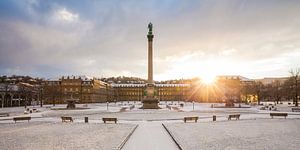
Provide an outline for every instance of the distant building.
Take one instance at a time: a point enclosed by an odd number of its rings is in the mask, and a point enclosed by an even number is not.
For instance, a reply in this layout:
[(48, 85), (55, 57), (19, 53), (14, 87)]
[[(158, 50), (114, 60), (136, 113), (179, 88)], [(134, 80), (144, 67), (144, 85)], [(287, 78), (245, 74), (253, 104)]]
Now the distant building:
[(46, 80), (44, 84), (44, 102), (47, 103), (51, 104), (60, 103), (65, 103), (65, 101), (71, 99), (76, 100), (80, 103), (86, 103), (105, 102), (112, 99), (113, 92), (111, 87), (109, 84), (99, 80), (100, 79), (93, 78), (86, 76), (62, 76), (61, 78), (57, 79)]
[(40, 86), (38, 85), (33, 85), (26, 83), (25, 83), (20, 82), (16, 84), (10, 83), (0, 83), (0, 101), (1, 99), (0, 107), (6, 107), (21, 106), (34, 105), (39, 103), (40, 101), (41, 95)]
[[(76, 100), (80, 103), (93, 103), (121, 101), (141, 101), (146, 94), (145, 92), (146, 85), (143, 79), (132, 77), (126, 77), (108, 78), (102, 81), (99, 79), (86, 76), (63, 76), (59, 78), (45, 80), (37, 78), (32, 78), (28, 76), (13, 76), (9, 77), (5, 76), (0, 76), (0, 107), (5, 107), (31, 105), (39, 104), (42, 102), (46, 104), (62, 104), (71, 99)], [(209, 102), (224, 102), (229, 99), (235, 102), (256, 102), (258, 99), (257, 86), (264, 85), (262, 90), (260, 88), (261, 98), (265, 95), (271, 95), (266, 93), (274, 88), (276, 88), (271, 84), (276, 82), (276, 86), (279, 82), (279, 91), (285, 93), (291, 93), (289, 87), (281, 86), (290, 78), (269, 78), (257, 79), (255, 80), (236, 75), (230, 76), (218, 76), (215, 83), (212, 85), (205, 85), (198, 78), (183, 80), (174, 80), (155, 82), (155, 88), (154, 95), (161, 101), (186, 101)]]
[(280, 77), (276, 78), (270, 78), (256, 79), (256, 81), (258, 81), (262, 83), (264, 85), (268, 85), (278, 81), (280, 85), (281, 84), (282, 84), (290, 78), (288, 77)]
[[(157, 98), (161, 101), (180, 101), (178, 100), (186, 101), (188, 98), (188, 93), (190, 90), (190, 84), (155, 84), (156, 89), (155, 94)], [(112, 84), (112, 86), (114, 90), (114, 99), (117, 101), (141, 101), (142, 99), (146, 94), (144, 93), (146, 86), (146, 84)]]
[(42, 80), (43, 79), (35, 79), (31, 77), (27, 76), (18, 76), (14, 75), (12, 76), (0, 76), (0, 107), (24, 106), (31, 105), (35, 105), (40, 103), (42, 97), (41, 96), (41, 88), (40, 84)]

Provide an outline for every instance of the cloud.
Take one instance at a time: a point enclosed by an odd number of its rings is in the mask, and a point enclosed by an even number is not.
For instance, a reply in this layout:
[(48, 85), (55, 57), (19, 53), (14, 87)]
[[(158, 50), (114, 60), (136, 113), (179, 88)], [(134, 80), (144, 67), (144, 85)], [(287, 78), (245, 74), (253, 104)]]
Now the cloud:
[(26, 74), (47, 77), (55, 77), (61, 74), (85, 74), (95, 76), (110, 76), (129, 75), (147, 78), (147, 23), (151, 21), (154, 25), (154, 78), (158, 80), (165, 79), (197, 76), (208, 70), (218, 74), (239, 74), (248, 77), (259, 77), (276, 75), (280, 76), (287, 75), (289, 69), (300, 65), (298, 52), (300, 45), (299, 25), (300, 21), (298, 16), (300, 8), (299, 1), (231, 1), (227, 2), (213, 1), (137, 1), (133, 0), (125, 1), (42, 1), (1, 1), (0, 8), (0, 74)]
[(61, 21), (70, 22), (75, 22), (77, 21), (79, 17), (78, 14), (74, 14), (66, 10), (66, 8), (63, 8), (63, 9), (56, 11), (54, 15), (55, 19), (57, 19)]

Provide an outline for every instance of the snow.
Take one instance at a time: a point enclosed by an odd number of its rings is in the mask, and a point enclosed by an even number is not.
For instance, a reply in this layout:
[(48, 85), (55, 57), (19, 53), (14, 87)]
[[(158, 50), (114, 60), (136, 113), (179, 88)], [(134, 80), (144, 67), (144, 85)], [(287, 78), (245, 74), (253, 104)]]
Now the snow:
[(133, 129), (136, 126), (132, 124), (96, 124), (88, 123), (90, 124), (78, 123), (31, 123), (23, 122), (25, 123), (7, 124), (0, 124), (0, 141), (1, 149), (5, 150), (12, 149), (21, 149), (26, 150), (37, 149), (41, 150), (56, 149), (87, 149), (85, 150), (94, 149), (106, 150), (109, 149), (116, 149)]
[[(0, 117), (0, 145), (5, 145), (4, 149), (25, 149), (33, 145), (33, 143), (38, 142), (38, 146), (42, 146), (49, 149), (110, 149), (121, 143), (124, 134), (128, 134), (137, 123), (139, 126), (125, 145), (124, 149), (164, 149), (177, 149), (175, 144), (170, 137), (161, 124), (163, 123), (167, 125), (177, 138), (184, 142), (183, 148), (186, 149), (254, 149), (273, 149), (273, 145), (279, 148), (284, 149), (283, 147), (288, 145), (291, 150), (300, 144), (295, 142), (294, 138), (299, 141), (300, 112), (291, 112), (291, 108), (287, 103), (276, 105), (278, 112), (288, 112), (287, 120), (282, 117), (276, 117), (273, 120), (268, 113), (276, 111), (260, 110), (260, 106), (251, 106), (251, 108), (211, 108), (211, 103), (194, 103), (194, 110), (193, 103), (188, 102), (160, 102), (161, 109), (138, 109), (142, 106), (142, 102), (124, 102), (110, 103), (107, 110), (107, 103), (76, 104), (76, 107), (85, 108), (89, 109), (65, 110), (51, 110), (51, 108), (66, 108), (66, 104), (60, 104), (55, 106), (49, 105), (29, 107), (31, 109), (35, 108), (41, 111), (32, 113), (26, 115), (33, 117), (28, 124), (27, 121), (18, 122), (14, 124), (12, 118), (16, 116), (24, 116), (24, 107), (0, 108), (1, 113), (9, 113), (10, 117)], [(103, 124), (102, 117), (114, 117), (118, 118), (118, 124)], [(198, 123), (183, 123), (183, 118), (187, 116), (199, 116)], [(239, 113), (241, 116), (239, 121), (227, 121), (228, 114)], [(61, 123), (61, 116), (70, 116), (74, 118), (74, 123)], [(212, 122), (212, 115), (217, 115), (217, 122)], [(89, 124), (83, 123), (85, 117), (89, 118)], [(83, 146), (77, 143), (87, 143), (91, 146)], [(267, 140), (270, 144), (264, 145), (263, 140)], [(116, 140), (116, 142), (111, 145), (109, 140)], [(166, 108), (166, 104), (170, 105), (173, 109)], [(133, 109), (129, 110), (131, 105), (136, 105)], [(69, 145), (63, 144), (68, 141), (72, 143)], [(52, 145), (46, 146), (47, 140)], [(120, 111), (123, 107), (126, 111)], [(32, 149), (38, 149), (34, 145)], [(180, 103), (185, 105), (180, 107)], [(291, 133), (292, 129), (296, 133)], [(278, 142), (281, 145), (277, 146)], [(117, 137), (115, 139), (110, 137)]]
[(174, 142), (163, 127), (160, 122), (151, 122), (141, 121), (143, 122), (139, 122), (139, 126), (138, 127), (131, 137), (126, 143), (123, 148), (123, 150), (142, 150), (140, 149), (147, 150), (174, 150), (178, 149), (177, 145)]
[(191, 150), (206, 149), (251, 149), (255, 150), (260, 149), (266, 149), (279, 150), (283, 149), (288, 150), (295, 150), (299, 149), (300, 145), (300, 119), (257, 119), (255, 120), (224, 121), (216, 122), (186, 123), (169, 123), (165, 124), (171, 133), (182, 148)]
[[(142, 105), (140, 102), (126, 102), (110, 103), (107, 110), (107, 103), (80, 104), (76, 104), (76, 107), (88, 108), (90, 109), (66, 110), (50, 110), (51, 105), (46, 105), (42, 108), (37, 106), (29, 108), (36, 108), (42, 112), (28, 114), (36, 120), (41, 120), (47, 121), (52, 120), (56, 122), (59, 121), (61, 116), (70, 116), (81, 122), (84, 117), (89, 117), (90, 120), (98, 120), (104, 117), (116, 117), (120, 120), (129, 121), (147, 121), (178, 120), (182, 120), (186, 116), (198, 116), (205, 121), (211, 121), (213, 115), (217, 115), (217, 120), (226, 120), (229, 114), (237, 113), (241, 113), (241, 119), (269, 118), (270, 118), (269, 113), (275, 111), (263, 110), (259, 110), (260, 106), (254, 106), (250, 108), (210, 108), (211, 104), (209, 103), (194, 103), (194, 111), (192, 103), (178, 102), (184, 104), (183, 108), (181, 107), (174, 101), (172, 106), (172, 102), (160, 102), (160, 106), (162, 109), (155, 110), (139, 109)], [(16, 107), (12, 108), (4, 108), (0, 109), (0, 113), (9, 112), (11, 116), (7, 117), (0, 117), (0, 123), (4, 120), (10, 119), (14, 116), (24, 115), (24, 107)], [(278, 110), (280, 110), (276, 112), (288, 112), (289, 115), (288, 118), (300, 118), (300, 112), (290, 112), (291, 108), (287, 105), (283, 104), (284, 105), (277, 105)], [(179, 110), (174, 109), (170, 110), (166, 108), (166, 104), (167, 104), (173, 107), (177, 107)], [(55, 105), (55, 108), (66, 108), (66, 104)], [(136, 106), (131, 110), (128, 108), (132, 105)], [(120, 111), (122, 107), (127, 109), (121, 112)]]

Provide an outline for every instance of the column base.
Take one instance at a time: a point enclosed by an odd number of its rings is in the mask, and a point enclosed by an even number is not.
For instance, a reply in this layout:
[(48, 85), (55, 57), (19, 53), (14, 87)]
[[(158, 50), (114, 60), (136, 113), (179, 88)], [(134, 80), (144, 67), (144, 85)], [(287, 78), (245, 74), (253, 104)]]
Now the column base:
[(140, 109), (161, 109), (158, 105), (159, 101), (156, 99), (152, 99), (146, 98), (142, 101), (143, 105)]

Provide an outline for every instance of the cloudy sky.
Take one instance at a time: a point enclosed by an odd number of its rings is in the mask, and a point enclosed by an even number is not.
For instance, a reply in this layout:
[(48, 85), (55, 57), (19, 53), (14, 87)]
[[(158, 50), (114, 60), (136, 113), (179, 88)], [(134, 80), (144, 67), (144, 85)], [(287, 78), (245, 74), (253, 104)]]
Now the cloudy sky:
[(117, 76), (134, 76), (147, 78), (147, 24), (151, 21), (154, 26), (154, 79), (159, 80), (219, 75), (240, 75), (250, 78), (289, 76), (289, 70), (300, 66), (300, 0), (293, 0), (227, 0), (220, 1), (206, 0), (92, 0), (14, 0), (0, 0), (0, 75), (28, 75), (49, 78), (65, 75), (87, 75), (100, 77)]

